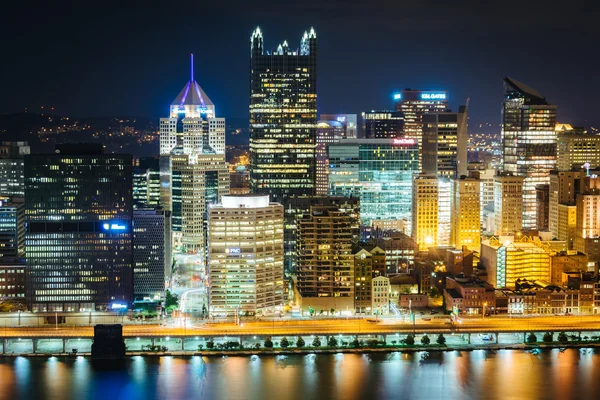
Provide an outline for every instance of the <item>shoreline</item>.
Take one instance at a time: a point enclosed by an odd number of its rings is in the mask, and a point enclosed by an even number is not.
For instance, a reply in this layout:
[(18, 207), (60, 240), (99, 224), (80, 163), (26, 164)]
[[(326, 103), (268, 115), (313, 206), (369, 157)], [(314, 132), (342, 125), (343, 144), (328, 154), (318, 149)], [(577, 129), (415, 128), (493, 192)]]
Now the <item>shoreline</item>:
[[(376, 348), (362, 348), (358, 349), (350, 348), (322, 348), (318, 349), (310, 348), (295, 349), (258, 350), (254, 349), (242, 350), (213, 350), (191, 351), (171, 351), (159, 352), (137, 351), (127, 352), (124, 359), (138, 356), (149, 357), (161, 357), (168, 356), (189, 357), (193, 356), (212, 357), (234, 356), (241, 357), (264, 356), (323, 354), (347, 354), (397, 353), (442, 352), (488, 350), (494, 351), (505, 350), (530, 351), (536, 349), (540, 350), (555, 349), (600, 349), (600, 343), (547, 343), (543, 343), (502, 345), (503, 344), (451, 346), (432, 345), (428, 346), (412, 346)], [(81, 353), (21, 353), (1, 354), (0, 358), (29, 357), (37, 358), (42, 357), (67, 357), (71, 358), (82, 357), (91, 357), (91, 352)], [(97, 360), (101, 362), (110, 360)]]

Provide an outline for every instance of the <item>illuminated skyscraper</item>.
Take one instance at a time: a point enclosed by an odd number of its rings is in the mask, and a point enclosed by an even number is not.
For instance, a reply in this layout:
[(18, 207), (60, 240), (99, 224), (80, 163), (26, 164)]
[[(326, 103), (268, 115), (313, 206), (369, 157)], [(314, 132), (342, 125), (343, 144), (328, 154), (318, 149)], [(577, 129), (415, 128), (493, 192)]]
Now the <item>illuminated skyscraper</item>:
[(58, 145), (56, 154), (31, 155), (25, 156), (25, 191), (27, 286), (28, 300), (34, 312), (88, 311), (108, 309), (127, 306), (133, 299), (132, 238), (132, 159), (131, 155), (103, 154), (102, 145)]
[(160, 200), (160, 175), (159, 158), (153, 157), (143, 157), (138, 160), (137, 164), (134, 168), (133, 175), (133, 196), (134, 208), (158, 207)]
[(368, 226), (375, 220), (411, 220), (411, 200), (412, 177), (418, 170), (418, 158), (416, 141), (412, 139), (397, 138), (395, 139), (348, 139), (329, 145), (329, 194), (333, 195), (360, 198), (360, 212), (361, 224)]
[(397, 138), (403, 136), (404, 122), (404, 117), (401, 112), (389, 111), (376, 111), (374, 110), (362, 113), (362, 118), (363, 138)]
[(195, 80), (193, 74), (193, 55), (190, 79), (170, 106), (170, 118), (160, 118), (160, 151), (161, 207), (172, 211), (172, 224), (174, 244), (186, 251), (204, 254), (206, 249), (206, 211), (209, 205), (218, 203), (222, 195), (229, 193), (229, 172), (225, 157), (225, 119), (216, 117), (215, 106)]
[(419, 171), (422, 171), (422, 157), (423, 115), (427, 113), (436, 113), (445, 112), (448, 107), (448, 96), (446, 91), (425, 91), (406, 89), (394, 95), (394, 99), (396, 102), (396, 110), (402, 113), (404, 117), (404, 127), (403, 129), (404, 137), (414, 139), (418, 141), (420, 167)]
[(250, 181), (252, 193), (270, 194), (272, 200), (283, 204), (289, 195), (313, 195), (315, 191), (316, 162), (315, 155), (317, 120), (317, 39), (314, 29), (304, 33), (298, 50), (292, 50), (286, 41), (271, 52), (264, 50), (262, 33), (258, 27), (251, 36), (250, 85)]
[(25, 256), (25, 210), (23, 198), (15, 198), (12, 200), (0, 200), (0, 264), (4, 259), (15, 258), (20, 258)]
[(467, 176), (467, 147), (468, 143), (467, 124), (468, 119), (467, 106), (461, 106), (459, 113), (445, 112), (423, 114), (422, 119), (423, 123), (422, 140), (422, 172), (448, 178), (458, 178), (463, 175)]
[(578, 169), (587, 163), (593, 168), (600, 168), (600, 135), (591, 134), (580, 128), (574, 128), (567, 124), (557, 124), (555, 130), (557, 133), (557, 167), (559, 171), (569, 171), (574, 168)]
[(524, 178), (520, 176), (515, 176), (505, 173), (495, 176), (494, 187), (494, 217), (495, 215), (494, 230), (495, 234), (500, 235), (516, 234), (523, 229), (522, 217), (523, 197), (523, 182)]
[(425, 174), (415, 174), (413, 179), (412, 198), (412, 239), (419, 245), (419, 249), (426, 250), (430, 247), (434, 247), (438, 245), (438, 224), (439, 204), (438, 199), (439, 195), (438, 180), (435, 175)]
[(327, 195), (328, 189), (329, 161), (327, 151), (328, 145), (332, 143), (338, 143), (341, 139), (352, 138), (356, 138), (357, 131), (356, 128), (356, 114), (352, 115), (340, 114), (336, 115), (332, 114), (323, 114), (321, 119), (317, 124), (316, 151), (316, 195)]
[(480, 212), (480, 183), (476, 173), (471, 177), (463, 177), (452, 180), (453, 186), (452, 197), (451, 220), (451, 233), (450, 244), (459, 250), (464, 246), (471, 250), (479, 252), (481, 239)]
[(503, 170), (524, 178), (523, 187), (523, 230), (536, 229), (537, 203), (535, 186), (541, 184), (549, 184), (549, 171), (555, 168), (557, 159), (557, 136), (555, 130), (557, 106), (549, 104), (541, 94), (532, 88), (511, 78), (504, 78), (504, 85), (505, 98), (502, 109), (502, 135), (503, 157)]
[(252, 315), (282, 311), (284, 298), (283, 233), (283, 208), (281, 204), (269, 202), (269, 195), (245, 195), (243, 196), (223, 196), (222, 203), (214, 206), (209, 211), (209, 262), (208, 266), (210, 278), (210, 312), (214, 315), (231, 315), (242, 312)]
[(24, 156), (30, 154), (30, 148), (26, 142), (0, 142), (0, 196), (15, 197), (24, 197)]

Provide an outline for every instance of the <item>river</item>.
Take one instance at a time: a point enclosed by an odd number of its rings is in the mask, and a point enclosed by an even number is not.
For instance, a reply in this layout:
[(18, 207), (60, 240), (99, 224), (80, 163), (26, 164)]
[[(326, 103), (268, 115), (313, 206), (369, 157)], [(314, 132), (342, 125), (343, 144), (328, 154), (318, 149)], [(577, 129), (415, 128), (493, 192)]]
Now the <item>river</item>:
[(555, 348), (536, 355), (516, 350), (457, 352), (431, 352), (428, 358), (423, 359), (420, 353), (336, 354), (234, 357), (132, 357), (127, 359), (122, 367), (110, 369), (96, 367), (88, 357), (15, 357), (0, 358), (0, 399), (124, 399), (128, 400), (175, 399), (373, 399), (377, 398), (390, 399), (595, 399), (600, 396), (600, 350), (584, 349), (568, 349), (562, 352)]

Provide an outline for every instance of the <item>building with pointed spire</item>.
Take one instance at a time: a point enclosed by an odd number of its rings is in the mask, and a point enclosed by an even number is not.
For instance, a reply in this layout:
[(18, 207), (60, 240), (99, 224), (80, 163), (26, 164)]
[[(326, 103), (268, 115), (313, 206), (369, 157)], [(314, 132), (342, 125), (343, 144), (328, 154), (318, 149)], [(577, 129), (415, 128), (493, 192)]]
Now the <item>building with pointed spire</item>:
[(293, 50), (286, 41), (271, 52), (264, 50), (262, 33), (258, 27), (251, 36), (250, 85), (250, 181), (252, 193), (269, 194), (272, 200), (284, 204), (288, 197), (294, 195), (313, 195), (315, 191), (316, 167), (315, 153), (317, 122), (317, 77), (316, 73), (317, 49), (316, 33), (312, 28), (301, 37), (300, 48)]
[(210, 204), (218, 204), (222, 196), (229, 193), (229, 172), (225, 157), (225, 119), (216, 117), (215, 105), (194, 79), (193, 64), (193, 55), (191, 55), (191, 72), (190, 79), (180, 92), (171, 105), (169, 117), (160, 119), (160, 143), (161, 205), (164, 209), (172, 211), (172, 225), (174, 246), (184, 251), (205, 254), (206, 246), (206, 232), (207, 210)]
[(527, 230), (536, 229), (537, 208), (536, 185), (550, 184), (550, 171), (556, 167), (557, 159), (557, 134), (555, 130), (557, 107), (548, 103), (545, 97), (534, 89), (511, 78), (504, 78), (504, 85), (505, 98), (502, 108), (502, 129), (503, 171), (524, 178), (523, 185), (523, 216), (522, 220), (523, 228)]

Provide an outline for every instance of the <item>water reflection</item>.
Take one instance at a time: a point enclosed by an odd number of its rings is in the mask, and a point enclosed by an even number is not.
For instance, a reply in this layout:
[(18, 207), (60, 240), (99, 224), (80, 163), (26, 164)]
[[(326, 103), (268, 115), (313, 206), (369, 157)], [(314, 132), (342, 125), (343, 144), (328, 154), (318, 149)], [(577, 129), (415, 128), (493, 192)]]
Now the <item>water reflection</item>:
[(207, 398), (247, 399), (262, 398), (292, 399), (323, 398), (342, 399), (365, 398), (456, 399), (480, 399), (597, 398), (600, 388), (600, 351), (588, 349), (568, 349), (563, 352), (556, 350), (543, 350), (538, 355), (517, 351), (430, 352), (429, 357), (423, 359), (420, 353), (402, 353), (291, 355), (280, 357), (265, 355), (250, 357), (135, 357), (129, 358), (121, 369), (100, 369), (84, 357), (70, 358), (0, 358), (0, 399), (50, 398), (55, 399), (138, 399), (173, 398), (180, 399)]

